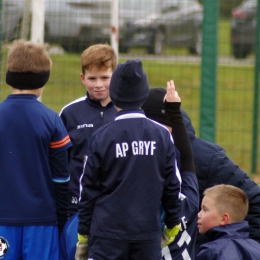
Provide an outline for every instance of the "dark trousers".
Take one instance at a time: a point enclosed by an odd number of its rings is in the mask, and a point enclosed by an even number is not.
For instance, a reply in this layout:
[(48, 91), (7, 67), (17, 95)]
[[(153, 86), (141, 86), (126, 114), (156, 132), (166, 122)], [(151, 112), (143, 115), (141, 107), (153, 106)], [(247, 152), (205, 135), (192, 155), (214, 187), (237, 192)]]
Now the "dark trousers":
[(89, 250), (88, 259), (99, 260), (161, 260), (161, 244), (160, 240), (154, 241), (136, 241), (132, 242), (119, 240), (114, 240), (91, 236), (89, 239)]

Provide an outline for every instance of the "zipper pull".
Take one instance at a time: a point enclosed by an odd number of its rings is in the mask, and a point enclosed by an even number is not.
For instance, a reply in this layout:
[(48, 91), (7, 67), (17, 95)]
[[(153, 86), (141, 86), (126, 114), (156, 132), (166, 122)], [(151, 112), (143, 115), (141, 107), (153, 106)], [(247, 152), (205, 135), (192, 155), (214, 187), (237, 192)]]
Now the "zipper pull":
[(102, 110), (100, 113), (100, 118), (103, 119), (103, 114), (104, 114)]

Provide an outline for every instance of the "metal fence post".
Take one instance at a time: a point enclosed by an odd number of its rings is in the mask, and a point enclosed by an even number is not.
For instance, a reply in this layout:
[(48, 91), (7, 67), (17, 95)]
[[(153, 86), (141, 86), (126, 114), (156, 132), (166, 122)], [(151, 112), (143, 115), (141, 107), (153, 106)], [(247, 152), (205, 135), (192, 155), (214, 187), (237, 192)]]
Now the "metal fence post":
[(257, 9), (257, 16), (256, 14), (257, 19), (255, 35), (255, 61), (254, 82), (254, 91), (253, 96), (254, 94), (253, 115), (253, 125), (252, 146), (252, 164), (251, 162), (252, 167), (251, 172), (256, 174), (257, 170), (257, 157), (258, 151), (257, 153), (258, 147), (258, 127), (259, 107), (259, 81), (260, 61), (260, 48), (259, 43), (260, 45), (260, 38), (259, 40), (260, 34), (260, 0), (258, 0)]
[[(32, 3), (32, 16), (31, 35), (31, 41), (37, 43), (44, 43), (44, 37), (45, 17), (45, 0), (33, 0)], [(42, 96), (41, 96), (37, 99), (40, 101), (42, 101)]]
[(219, 0), (204, 0), (203, 4), (204, 6), (203, 34), (202, 60), (201, 79), (201, 84), (200, 117), (200, 137), (205, 140), (213, 142), (215, 141), (216, 123), (216, 119), (217, 85), (216, 81), (217, 75), (217, 66), (218, 44), (218, 30), (219, 8)]
[(119, 24), (118, 20), (119, 12), (119, 1), (117, 0), (111, 0), (111, 46), (114, 50), (116, 52), (117, 56), (118, 57), (119, 33), (119, 28), (118, 24)]

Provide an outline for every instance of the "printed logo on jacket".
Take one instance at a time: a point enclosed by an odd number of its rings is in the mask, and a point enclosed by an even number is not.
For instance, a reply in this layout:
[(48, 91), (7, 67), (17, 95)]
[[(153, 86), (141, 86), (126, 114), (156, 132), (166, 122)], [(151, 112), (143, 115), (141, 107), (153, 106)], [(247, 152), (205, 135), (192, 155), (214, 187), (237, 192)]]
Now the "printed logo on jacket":
[(4, 257), (6, 254), (9, 248), (9, 244), (6, 238), (5, 238), (1, 236), (0, 237), (0, 259), (4, 259)]

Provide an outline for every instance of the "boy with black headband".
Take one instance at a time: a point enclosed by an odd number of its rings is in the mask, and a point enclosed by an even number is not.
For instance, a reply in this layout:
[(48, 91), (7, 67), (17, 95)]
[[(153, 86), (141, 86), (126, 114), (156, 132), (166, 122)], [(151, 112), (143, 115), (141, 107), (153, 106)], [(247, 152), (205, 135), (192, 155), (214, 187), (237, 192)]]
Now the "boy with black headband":
[(0, 105), (0, 193), (1, 200), (0, 207), (0, 233), (1, 243), (5, 243), (4, 259), (10, 260), (17, 259), (29, 260), (27, 259), (59, 260), (58, 227), (60, 232), (68, 217), (68, 183), (69, 179), (67, 150), (71, 145), (70, 139), (62, 122), (57, 114), (37, 100), (42, 93), (49, 78), (52, 62), (46, 50), (44, 45), (31, 42), (17, 41), (10, 50), (8, 55), (6, 81), (12, 88), (12, 93)]

